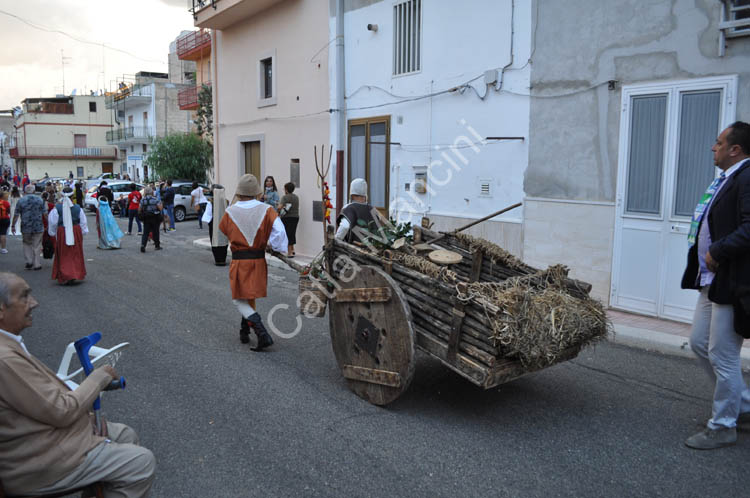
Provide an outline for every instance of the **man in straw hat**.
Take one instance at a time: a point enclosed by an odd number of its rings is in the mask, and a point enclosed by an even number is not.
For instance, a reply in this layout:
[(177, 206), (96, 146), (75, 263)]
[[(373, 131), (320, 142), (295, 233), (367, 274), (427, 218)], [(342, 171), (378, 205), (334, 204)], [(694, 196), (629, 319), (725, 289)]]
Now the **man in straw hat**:
[(370, 228), (370, 223), (374, 221), (373, 214), (374, 207), (367, 203), (367, 182), (361, 178), (357, 178), (351, 181), (349, 191), (351, 202), (344, 207), (337, 219), (338, 226), (335, 237), (350, 243), (354, 241), (359, 242), (365, 242), (357, 235), (359, 224), (359, 220), (363, 220)]
[(56, 238), (52, 277), (62, 284), (68, 284), (76, 280), (83, 280), (86, 275), (86, 271), (83, 252), (83, 234), (88, 233), (86, 216), (81, 207), (72, 203), (71, 198), (75, 191), (70, 187), (65, 187), (62, 192), (63, 198), (49, 213), (48, 224), (48, 235)]
[(244, 174), (239, 180), (233, 204), (229, 206), (220, 221), (219, 228), (229, 241), (232, 254), (229, 275), (233, 301), (242, 315), (240, 338), (242, 343), (249, 343), (249, 328), (253, 328), (258, 339), (257, 346), (252, 350), (259, 351), (273, 344), (273, 340), (262, 323), (260, 315), (255, 309), (255, 299), (267, 296), (267, 268), (265, 258), (265, 252), (267, 245), (279, 252), (285, 251), (288, 243), (284, 227), (275, 210), (267, 204), (261, 202), (257, 199), (263, 192), (256, 177), (250, 174)]
[(27, 184), (24, 188), (25, 194), (17, 204), (12, 225), (12, 233), (16, 234), (16, 223), (19, 218), (21, 219), (21, 229), (25, 262), (25, 269), (41, 270), (41, 249), (42, 237), (44, 230), (44, 220), (47, 216), (44, 202), (39, 196), (35, 195), (35, 188), (33, 184)]

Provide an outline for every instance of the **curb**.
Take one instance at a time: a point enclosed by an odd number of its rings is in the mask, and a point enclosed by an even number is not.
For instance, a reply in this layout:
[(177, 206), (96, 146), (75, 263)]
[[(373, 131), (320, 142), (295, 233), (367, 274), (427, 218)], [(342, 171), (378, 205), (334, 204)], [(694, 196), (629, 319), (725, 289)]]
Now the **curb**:
[[(689, 346), (688, 338), (678, 335), (643, 329), (624, 325), (614, 324), (614, 332), (610, 334), (608, 339), (613, 343), (660, 353), (694, 359), (697, 358)], [(741, 359), (742, 369), (746, 371), (750, 371), (750, 348), (744, 346), (741, 351)]]

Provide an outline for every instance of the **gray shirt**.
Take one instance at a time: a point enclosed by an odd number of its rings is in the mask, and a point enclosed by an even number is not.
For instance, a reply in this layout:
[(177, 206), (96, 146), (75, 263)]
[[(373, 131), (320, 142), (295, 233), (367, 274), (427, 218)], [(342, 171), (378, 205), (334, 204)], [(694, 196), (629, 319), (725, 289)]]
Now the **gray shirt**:
[(285, 195), (281, 197), (280, 203), (282, 208), (287, 204), (291, 204), (286, 213), (283, 217), (294, 217), (299, 218), (299, 198), (296, 194), (291, 193)]

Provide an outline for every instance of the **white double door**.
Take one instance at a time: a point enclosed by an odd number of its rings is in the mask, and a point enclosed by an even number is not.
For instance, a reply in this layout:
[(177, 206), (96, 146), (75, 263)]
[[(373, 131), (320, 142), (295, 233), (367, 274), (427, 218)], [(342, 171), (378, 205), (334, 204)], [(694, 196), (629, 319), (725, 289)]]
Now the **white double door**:
[(711, 148), (719, 132), (734, 121), (737, 77), (733, 76), (630, 86), (623, 88), (620, 132), (612, 281), (610, 301), (612, 307), (648, 315), (687, 322), (691, 320), (697, 296), (695, 291), (681, 290), (680, 284), (687, 257), (687, 238), (693, 211), (700, 197), (716, 175)]

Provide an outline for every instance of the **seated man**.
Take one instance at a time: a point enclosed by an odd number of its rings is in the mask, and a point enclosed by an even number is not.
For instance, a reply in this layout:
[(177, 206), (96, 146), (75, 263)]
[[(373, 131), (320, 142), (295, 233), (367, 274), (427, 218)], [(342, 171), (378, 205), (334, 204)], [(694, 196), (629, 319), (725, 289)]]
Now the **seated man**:
[(7, 495), (31, 495), (53, 493), (83, 487), (96, 482), (104, 483), (104, 497), (145, 497), (151, 488), (155, 469), (155, 457), (149, 450), (138, 446), (136, 433), (124, 424), (107, 423), (107, 439), (94, 434), (90, 409), (98, 394), (113, 380), (120, 378), (112, 367), (106, 365), (95, 370), (73, 392), (48, 368), (27, 351), (20, 332), (32, 324), (32, 311), (38, 304), (25, 281), (13, 273), (0, 273), (0, 395), (0, 479)]

